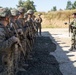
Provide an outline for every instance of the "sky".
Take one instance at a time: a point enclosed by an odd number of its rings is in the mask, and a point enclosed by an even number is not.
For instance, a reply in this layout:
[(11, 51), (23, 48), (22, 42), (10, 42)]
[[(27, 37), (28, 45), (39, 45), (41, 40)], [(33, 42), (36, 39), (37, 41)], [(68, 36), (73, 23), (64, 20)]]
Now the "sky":
[[(56, 6), (57, 10), (61, 9), (65, 9), (67, 4), (67, 2), (68, 0), (32, 0), (30, 1), (34, 1), (34, 5), (36, 5), (36, 10), (39, 11), (46, 12), (50, 11), (53, 7), (54, 6)], [(4, 7), (8, 7), (11, 8), (9, 7), (16, 8), (16, 4), (17, 5), (19, 0), (0, 0), (0, 6)], [(69, 0), (70, 1), (73, 3), (75, 2), (73, 1), (76, 1), (76, 0)], [(27, 0), (22, 0), (25, 1)]]

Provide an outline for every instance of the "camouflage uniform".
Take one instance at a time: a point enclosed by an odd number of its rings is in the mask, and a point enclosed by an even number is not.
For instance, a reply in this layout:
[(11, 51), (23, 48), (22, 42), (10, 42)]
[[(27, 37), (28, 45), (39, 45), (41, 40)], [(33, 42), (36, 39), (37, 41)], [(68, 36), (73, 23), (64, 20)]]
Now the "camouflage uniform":
[[(73, 21), (70, 23), (71, 29), (71, 35), (72, 33), (71, 38), (71, 49), (69, 50), (73, 50), (75, 48), (76, 42), (76, 17), (75, 17)], [(76, 14), (75, 12), (73, 15), (76, 16)]]
[[(17, 38), (14, 36), (13, 35), (9, 29), (7, 25), (8, 25), (9, 21), (9, 17), (8, 18), (9, 11), (6, 11), (8, 10), (4, 8), (0, 8), (0, 53), (2, 53), (2, 63), (4, 71), (3, 71), (2, 75), (16, 75), (14, 74), (13, 63), (13, 57), (12, 54), (13, 54), (12, 50), (13, 52), (12, 48), (15, 43), (18, 42), (18, 38)], [(4, 20), (6, 17), (8, 20)], [(8, 23), (5, 25), (4, 22)], [(3, 20), (3, 18), (4, 18), (4, 19)]]
[(34, 14), (33, 10), (29, 10), (27, 11), (28, 15), (28, 19), (27, 20), (30, 26), (31, 32), (31, 34), (29, 34), (33, 37), (32, 38), (35, 36), (36, 28), (35, 22), (33, 17), (34, 15), (32, 14)]
[[(11, 21), (10, 24), (12, 27), (11, 28), (12, 29), (12, 32), (16, 33), (17, 32), (17, 35), (16, 36), (20, 39), (20, 42), (22, 46), (22, 50), (20, 49), (20, 47), (18, 47), (18, 49), (16, 48), (16, 50), (15, 50), (15, 55), (17, 56), (15, 58), (16, 59), (16, 63), (15, 64), (17, 63), (17, 65), (16, 65), (17, 67), (16, 68), (21, 71), (25, 71), (25, 69), (24, 68), (22, 68), (22, 66), (20, 62), (22, 60), (20, 58), (21, 58), (21, 52), (23, 55), (25, 55), (25, 50), (26, 48), (24, 47), (24, 45), (23, 45), (23, 40), (25, 39), (23, 33), (22, 27), (21, 25), (17, 19), (19, 14), (18, 14), (19, 12), (16, 9), (13, 9), (11, 11), (12, 16), (13, 17)], [(20, 64), (18, 65), (18, 63)], [(17, 17), (17, 18), (14, 17)], [(19, 50), (17, 51), (17, 50)], [(22, 61), (22, 62), (24, 62)], [(18, 68), (18, 67), (20, 67)], [(18, 36), (17, 35), (18, 35)], [(22, 51), (23, 50), (23, 51)]]
[(42, 20), (41, 16), (40, 18), (41, 14), (38, 14), (39, 17), (37, 18), (38, 24), (37, 22), (38, 25), (36, 26), (38, 26), (37, 31), (37, 33), (39, 29), (39, 33), (41, 36), (41, 26)]
[(26, 61), (26, 54), (27, 48), (27, 44), (26, 31), (28, 29), (26, 29), (24, 17), (25, 9), (23, 7), (19, 7), (18, 10), (20, 14), (19, 13), (18, 21), (19, 23), (22, 27), (23, 32), (24, 36), (24, 38), (26, 39), (22, 40), (22, 45), (24, 49), (25, 53), (25, 56), (23, 56), (22, 52), (21, 54), (21, 65), (26, 67), (27, 66), (29, 65), (27, 63), (26, 65), (25, 59)]
[(28, 16), (27, 12), (26, 14), (25, 12), (24, 17), (25, 22), (24, 27), (24, 33), (26, 40), (27, 45), (26, 43), (26, 50), (27, 48), (26, 53), (26, 58), (27, 60), (27, 56), (30, 50), (31, 50), (30, 37), (30, 26), (27, 20)]
[(33, 13), (33, 9), (32, 11), (31, 9), (27, 11), (27, 15), (28, 15), (27, 19), (25, 21), (25, 26), (27, 26), (28, 33), (26, 34), (27, 42), (27, 48), (28, 46), (27, 51), (27, 56), (26, 54), (27, 59), (31, 60), (32, 58), (31, 53), (34, 41), (34, 31), (35, 31), (34, 27), (34, 23), (32, 18), (34, 11)]

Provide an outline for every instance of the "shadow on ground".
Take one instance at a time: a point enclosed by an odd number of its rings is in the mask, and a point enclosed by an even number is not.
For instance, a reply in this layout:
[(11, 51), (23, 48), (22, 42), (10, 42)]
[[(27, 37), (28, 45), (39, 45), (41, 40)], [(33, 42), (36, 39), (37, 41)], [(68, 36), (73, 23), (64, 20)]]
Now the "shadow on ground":
[(50, 52), (54, 52), (56, 49), (56, 44), (54, 44), (50, 38), (51, 37), (37, 37), (34, 45), (33, 52), (32, 50), (33, 58), (36, 60), (30, 61), (29, 62), (29, 67), (28, 67), (26, 72), (19, 72), (18, 75), (62, 75), (62, 74), (59, 69), (59, 64), (53, 55), (49, 55)]
[[(76, 75), (76, 61), (74, 51), (76, 54), (76, 49), (72, 51), (68, 50), (70, 49), (67, 43), (65, 42), (69, 42), (68, 39), (69, 38), (65, 38), (63, 37), (62, 39), (62, 37), (54, 36), (52, 35), (58, 35), (59, 33), (57, 33), (58, 31), (55, 32), (55, 34), (52, 34), (50, 31), (50, 34), (47, 30), (46, 32), (43, 32), (43, 34), (46, 38), (46, 36), (50, 37), (52, 41), (56, 44), (56, 48), (55, 52), (50, 52), (50, 55), (52, 55), (56, 58), (59, 63), (60, 67), (60, 71), (64, 74), (62, 75)], [(61, 35), (63, 33), (61, 32), (60, 32)], [(64, 38), (64, 40), (66, 41), (62, 41), (63, 39)], [(62, 40), (60, 40), (61, 38)], [(56, 40), (57, 39), (59, 40)], [(60, 44), (61, 44), (61, 45), (60, 46)], [(62, 47), (62, 45), (63, 45), (63, 46)]]

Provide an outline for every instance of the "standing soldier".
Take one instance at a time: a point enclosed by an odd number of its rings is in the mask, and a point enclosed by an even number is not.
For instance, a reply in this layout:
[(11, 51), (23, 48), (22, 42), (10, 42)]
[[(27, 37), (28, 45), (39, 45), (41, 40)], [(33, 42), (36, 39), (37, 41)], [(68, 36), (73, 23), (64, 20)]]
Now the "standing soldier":
[(38, 14), (38, 19), (37, 17), (38, 24), (38, 28), (37, 33), (38, 31), (39, 29), (39, 34), (41, 37), (41, 25), (42, 21), (41, 14)]
[(26, 53), (26, 60), (28, 57), (29, 52), (31, 49), (30, 38), (31, 38), (30, 35), (30, 26), (27, 20), (28, 16), (28, 14), (26, 12), (24, 15), (25, 25), (24, 23), (25, 32), (24, 33), (27, 40), (26, 41), (27, 44), (26, 45), (27, 48)]
[(14, 45), (15, 44), (20, 41), (19, 40), (17, 37), (13, 36), (12, 35), (9, 30), (7, 26), (9, 23), (9, 11), (8, 10), (4, 8), (0, 8), (0, 53), (2, 53), (2, 65), (4, 69), (4, 73), (3, 71), (2, 75), (14, 75), (13, 64), (12, 49), (13, 51), (12, 47), (13, 49), (12, 45), (13, 47)]
[[(25, 53), (26, 55), (27, 46), (26, 48), (27, 45), (26, 40), (27, 40), (26, 37), (25, 31), (26, 31), (25, 23), (24, 16), (25, 12), (25, 8), (24, 7), (20, 7), (18, 8), (19, 14), (18, 21), (19, 23), (22, 27), (23, 32), (24, 36), (25, 39), (23, 40), (22, 41), (22, 45), (24, 49)], [(29, 65), (26, 63), (25, 62), (26, 58), (25, 60), (25, 56), (27, 55), (23, 56), (22, 52), (21, 55), (21, 61), (20, 61), (22, 66), (26, 66), (25, 67)]]
[(76, 13), (73, 13), (74, 20), (70, 23), (70, 27), (72, 35), (71, 40), (71, 46), (70, 51), (71, 51), (75, 48), (76, 42), (75, 44), (76, 40)]
[(32, 16), (33, 18), (34, 11), (31, 9), (30, 8), (27, 12), (28, 16), (27, 21), (30, 29), (29, 33), (29, 37), (28, 38), (30, 42), (31, 49), (27, 51), (29, 52), (26, 53), (28, 53), (27, 56), (28, 59), (32, 59), (31, 51), (33, 46), (34, 40), (34, 31), (35, 31), (33, 19)]
[[(11, 10), (11, 16), (12, 14), (10, 21), (10, 25), (11, 31), (15, 34), (13, 35), (17, 35), (15, 36), (19, 38), (21, 44), (22, 40), (24, 40), (23, 34), (22, 27), (18, 22), (17, 20), (19, 15), (19, 14), (18, 10), (14, 9)], [(15, 63), (16, 70), (19, 71), (17, 70), (21, 71), (25, 71), (26, 70), (22, 68), (22, 65), (19, 65), (20, 57), (20, 53), (22, 50), (18, 47), (17, 49), (17, 46), (14, 52), (15, 54), (14, 55), (15, 59), (14, 57), (15, 61), (14, 63)], [(22, 46), (23, 51), (24, 53), (24, 50)], [(20, 36), (18, 36), (18, 35), (19, 35)]]

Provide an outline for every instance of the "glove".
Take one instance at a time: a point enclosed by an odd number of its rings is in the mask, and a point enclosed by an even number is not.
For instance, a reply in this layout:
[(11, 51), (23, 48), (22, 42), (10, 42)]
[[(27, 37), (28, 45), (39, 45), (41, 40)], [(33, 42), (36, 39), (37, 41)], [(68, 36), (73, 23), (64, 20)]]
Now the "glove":
[(16, 30), (18, 31), (18, 34), (23, 35), (23, 30), (21, 29)]
[(13, 42), (15, 43), (19, 43), (19, 38), (18, 38), (14, 36), (11, 37)]

